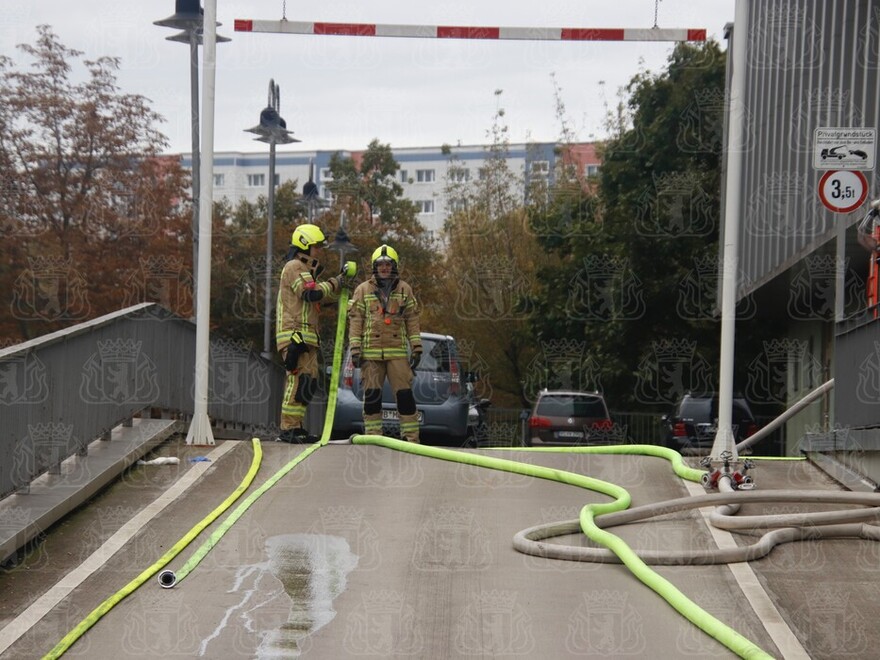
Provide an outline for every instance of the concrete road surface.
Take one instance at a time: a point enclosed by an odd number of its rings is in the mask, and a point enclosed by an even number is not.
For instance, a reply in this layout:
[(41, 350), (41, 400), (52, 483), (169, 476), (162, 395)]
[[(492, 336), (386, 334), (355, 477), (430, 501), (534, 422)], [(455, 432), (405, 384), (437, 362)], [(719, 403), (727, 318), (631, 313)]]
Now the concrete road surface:
[[(111, 609), (68, 650), (65, 657), (98, 658), (513, 658), (721, 658), (735, 655), (682, 617), (621, 565), (572, 562), (527, 556), (511, 548), (515, 532), (542, 523), (576, 518), (584, 503), (610, 501), (604, 495), (549, 481), (402, 453), (380, 447), (330, 444), (314, 452), (253, 503), (198, 566), (173, 589), (162, 589), (154, 576)], [(251, 466), (252, 444), (236, 440), (191, 487), (141, 527), (116, 553), (107, 550), (95, 567), (84, 567), (105, 542), (199, 464), (188, 460), (216, 449), (188, 447), (175, 439), (158, 452), (182, 458), (178, 466), (140, 466), (48, 534), (21, 563), (0, 573), (0, 637), (16, 633), (0, 658), (40, 658), (101, 603), (149, 567), (234, 490)], [(701, 607), (777, 658), (875, 658), (880, 656), (876, 593), (880, 550), (875, 542), (849, 539), (785, 544), (760, 561), (730, 566), (655, 567), (657, 571)], [(483, 451), (490, 455), (576, 472), (614, 483), (630, 491), (634, 506), (686, 496), (689, 490), (661, 458)], [(707, 549), (724, 540), (713, 536), (699, 511), (673, 515), (613, 530), (636, 549)], [(805, 462), (761, 462), (753, 474), (760, 488), (837, 490), (837, 486)], [(307, 447), (264, 442), (262, 464), (250, 494)], [(225, 515), (167, 565), (179, 569)], [(796, 503), (745, 506), (742, 513), (809, 509)], [(581, 535), (572, 535), (552, 542), (590, 546)], [(49, 594), (62, 594), (50, 608)]]

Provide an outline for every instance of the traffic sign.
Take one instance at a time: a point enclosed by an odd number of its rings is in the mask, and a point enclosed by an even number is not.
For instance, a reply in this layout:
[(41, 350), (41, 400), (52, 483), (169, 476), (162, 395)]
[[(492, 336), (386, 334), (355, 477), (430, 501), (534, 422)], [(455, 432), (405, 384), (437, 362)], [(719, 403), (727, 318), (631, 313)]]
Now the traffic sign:
[(876, 132), (874, 128), (854, 127), (847, 128), (821, 127), (814, 130), (814, 154), (813, 163), (814, 169), (823, 170), (873, 170), (875, 162), (875, 148)]
[(824, 206), (835, 213), (849, 213), (860, 207), (865, 201), (868, 191), (868, 185), (866, 177), (860, 171), (848, 170), (838, 170), (824, 173), (820, 179), (818, 187), (818, 194)]

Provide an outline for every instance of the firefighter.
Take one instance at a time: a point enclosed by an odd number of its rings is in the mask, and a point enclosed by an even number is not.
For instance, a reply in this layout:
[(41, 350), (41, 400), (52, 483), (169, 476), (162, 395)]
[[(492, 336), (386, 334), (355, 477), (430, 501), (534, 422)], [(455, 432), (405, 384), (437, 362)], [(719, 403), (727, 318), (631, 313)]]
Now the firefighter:
[(381, 245), (371, 254), (372, 276), (355, 289), (349, 308), (349, 343), (354, 367), (360, 367), (364, 389), (363, 408), (364, 428), (365, 434), (380, 434), (382, 429), (382, 389), (387, 376), (395, 396), (399, 418), (401, 439), (419, 444), (419, 426), (417, 410), (412, 388), (413, 372), (420, 362), (422, 351), (420, 333), (419, 306), (410, 285), (399, 278), (399, 258), (395, 249), (387, 245)]
[(319, 349), (318, 316), (320, 305), (336, 301), (343, 287), (351, 287), (351, 282), (343, 273), (324, 281), (317, 281), (324, 269), (320, 263), (321, 249), (327, 245), (324, 233), (317, 225), (303, 223), (293, 231), (286, 263), (282, 271), (276, 309), (276, 344), (287, 373), (286, 383), (281, 406), (280, 434), (278, 440), (291, 443), (314, 442), (316, 438), (308, 434), (303, 425), (307, 406), (316, 393), (318, 382), (318, 353)]

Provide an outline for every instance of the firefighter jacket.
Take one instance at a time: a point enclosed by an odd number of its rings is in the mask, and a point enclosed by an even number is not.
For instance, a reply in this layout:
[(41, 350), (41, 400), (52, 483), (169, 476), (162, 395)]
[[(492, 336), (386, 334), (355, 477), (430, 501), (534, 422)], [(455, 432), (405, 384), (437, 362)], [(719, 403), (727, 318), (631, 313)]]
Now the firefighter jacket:
[[(320, 267), (317, 260), (305, 254), (297, 253), (295, 257), (286, 263), (282, 271), (276, 307), (276, 344), (279, 352), (291, 343), (290, 337), (293, 332), (299, 332), (306, 344), (315, 347), (319, 346), (318, 327), (318, 312), (322, 303), (337, 301), (340, 291), (340, 287), (337, 277), (319, 283), (315, 279), (315, 274)], [(313, 290), (323, 291), (323, 296), (319, 302), (309, 302), (303, 297)]]
[(407, 341), (413, 350), (421, 350), (419, 306), (410, 285), (396, 277), (386, 287), (382, 287), (375, 276), (360, 284), (353, 293), (349, 309), (349, 342), (352, 349), (361, 351), (361, 358), (375, 360), (407, 357)]

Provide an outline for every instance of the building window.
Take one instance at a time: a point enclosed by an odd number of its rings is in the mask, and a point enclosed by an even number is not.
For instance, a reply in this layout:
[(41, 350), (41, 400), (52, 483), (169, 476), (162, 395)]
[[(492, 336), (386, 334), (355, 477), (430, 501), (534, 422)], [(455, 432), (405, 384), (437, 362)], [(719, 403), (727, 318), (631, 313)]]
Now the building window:
[(530, 165), (530, 172), (532, 176), (537, 176), (546, 177), (549, 173), (549, 162), (544, 160), (540, 161), (533, 161)]
[(218, 174), (216, 172), (213, 176), (213, 185), (216, 187), (223, 187), (225, 183), (225, 175), (222, 173)]
[(419, 209), (419, 214), (429, 214), (434, 213), (434, 200), (420, 200), (415, 203)]
[(321, 180), (328, 181), (332, 181), (333, 177), (332, 172), (330, 168), (321, 168), (320, 174)]
[(274, 176), (274, 184), (276, 188), (280, 185), (280, 174), (276, 173)]
[(577, 165), (573, 163), (564, 163), (559, 160), (555, 166), (557, 177), (563, 177), (569, 179), (573, 179), (577, 177), (578, 173)]
[(483, 181), (489, 177), (490, 171), (488, 167), (482, 167), (478, 169), (478, 180)]
[(435, 181), (435, 170), (431, 169), (426, 169), (422, 170), (416, 170), (416, 181), (420, 183), (426, 183)]
[(266, 185), (266, 175), (262, 173), (260, 174), (247, 174), (247, 187), (261, 187)]
[(321, 197), (325, 200), (332, 203), (334, 199), (333, 193), (331, 192), (329, 188), (322, 186), (321, 191)]
[(462, 183), (469, 181), (470, 177), (470, 171), (468, 168), (458, 167), (449, 168), (448, 175), (449, 182)]
[(400, 170), (399, 173), (399, 180), (404, 183), (408, 183), (408, 174), (407, 170)]
[(599, 165), (592, 164), (586, 166), (586, 172), (587, 176), (594, 176), (598, 175), (599, 171)]

